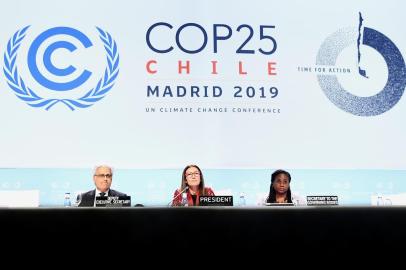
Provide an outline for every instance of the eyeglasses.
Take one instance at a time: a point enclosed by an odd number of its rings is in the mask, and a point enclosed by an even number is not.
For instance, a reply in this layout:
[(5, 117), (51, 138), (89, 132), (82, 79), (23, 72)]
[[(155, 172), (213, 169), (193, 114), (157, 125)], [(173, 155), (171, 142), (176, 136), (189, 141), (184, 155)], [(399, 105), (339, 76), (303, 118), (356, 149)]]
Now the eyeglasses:
[(112, 174), (97, 174), (94, 176), (102, 178), (108, 178), (108, 179), (112, 178)]
[(200, 176), (200, 173), (196, 171), (196, 172), (191, 173), (187, 173), (186, 176), (189, 177), (194, 176), (192, 175), (196, 176)]

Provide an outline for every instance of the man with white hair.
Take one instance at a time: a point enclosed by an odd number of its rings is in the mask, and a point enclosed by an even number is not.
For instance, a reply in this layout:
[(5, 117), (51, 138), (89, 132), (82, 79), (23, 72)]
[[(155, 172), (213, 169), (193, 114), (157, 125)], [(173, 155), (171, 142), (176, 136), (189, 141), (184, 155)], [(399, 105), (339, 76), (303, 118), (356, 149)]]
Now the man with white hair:
[(94, 171), (93, 178), (96, 188), (80, 195), (81, 196), (81, 200), (78, 206), (83, 207), (90, 207), (95, 206), (95, 201), (96, 197), (115, 196), (113, 197), (122, 196), (126, 196), (126, 194), (110, 189), (112, 182), (113, 175), (113, 171), (111, 167), (107, 165), (100, 165), (95, 167)]

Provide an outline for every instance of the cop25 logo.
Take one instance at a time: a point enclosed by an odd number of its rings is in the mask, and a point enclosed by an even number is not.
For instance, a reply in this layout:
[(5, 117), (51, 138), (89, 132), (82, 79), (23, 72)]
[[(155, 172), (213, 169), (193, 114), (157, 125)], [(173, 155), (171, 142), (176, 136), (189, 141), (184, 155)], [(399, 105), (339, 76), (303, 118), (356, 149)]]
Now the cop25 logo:
[[(79, 30), (68, 27), (56, 27), (48, 29), (37, 36), (33, 41), (29, 47), (27, 55), (27, 66), (32, 79), (36, 81), (43, 93), (41, 94), (33, 87), (28, 86), (25, 81), (20, 75), (17, 63), (18, 53), (30, 26), (26, 26), (16, 32), (10, 39), (7, 44), (7, 48), (4, 54), (4, 66), (3, 70), (8, 84), (18, 98), (33, 107), (49, 109), (60, 102), (73, 111), (76, 108), (87, 108), (103, 98), (112, 88), (119, 72), (119, 56), (116, 43), (108, 32), (96, 27), (100, 39), (103, 45), (107, 60), (107, 65), (104, 70), (104, 74), (97, 82), (95, 86), (87, 88), (84, 94), (83, 93), (76, 98), (68, 97), (59, 97), (64, 95), (68, 91), (76, 89), (82, 86), (92, 77), (93, 73), (85, 68), (81, 73), (75, 66), (62, 67), (54, 63), (55, 53), (61, 49), (66, 50), (71, 53), (79, 48), (74, 44), (79, 43), (85, 49), (94, 45), (89, 38)], [(58, 97), (55, 97), (50, 91), (54, 91), (58, 92)], [(48, 98), (44, 93), (43, 88), (49, 93)], [(68, 40), (61, 40), (63, 36)], [(42, 55), (42, 63), (36, 59), (41, 59)]]
[(361, 13), (359, 13), (359, 24), (358, 29), (351, 27), (341, 29), (329, 36), (322, 44), (318, 52), (316, 63), (318, 65), (335, 66), (340, 53), (350, 45), (357, 44), (358, 52), (357, 63), (358, 61), (358, 78), (370, 79), (366, 70), (361, 67), (360, 62), (362, 55), (361, 50), (362, 46), (366, 46), (379, 53), (386, 63), (388, 74), (386, 82), (382, 89), (376, 94), (369, 96), (360, 96), (350, 93), (339, 81), (336, 75), (328, 74), (324, 74), (318, 75), (319, 84), (329, 100), (341, 109), (352, 114), (360, 116), (373, 116), (382, 114), (394, 107), (402, 96), (406, 86), (406, 69), (404, 60), (401, 53), (395, 44), (386, 36), (377, 30), (367, 27), (362, 27), (363, 19)]

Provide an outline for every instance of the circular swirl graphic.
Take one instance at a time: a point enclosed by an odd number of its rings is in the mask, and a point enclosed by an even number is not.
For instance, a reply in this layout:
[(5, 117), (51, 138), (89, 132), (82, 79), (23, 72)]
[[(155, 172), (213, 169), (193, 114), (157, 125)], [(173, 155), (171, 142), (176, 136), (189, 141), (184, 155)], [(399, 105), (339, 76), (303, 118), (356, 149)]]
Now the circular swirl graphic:
[[(43, 42), (49, 38), (58, 35), (65, 35), (73, 37), (80, 41), (85, 48), (92, 46), (92, 44), (88, 37), (81, 32), (75, 29), (67, 27), (56, 27), (47, 30), (40, 34), (32, 43), (28, 52), (28, 67), (34, 79), (43, 86), (49, 89), (59, 91), (65, 91), (75, 89), (87, 81), (91, 75), (90, 71), (86, 70), (77, 78), (70, 82), (60, 83), (52, 81), (44, 77), (39, 70), (37, 64), (37, 56), (38, 50)], [(43, 58), (45, 67), (48, 71), (57, 76), (66, 76), (71, 74), (77, 69), (72, 66), (62, 69), (55, 67), (50, 60), (53, 52), (58, 49), (66, 49), (73, 53), (77, 48), (73, 43), (65, 41), (57, 41), (48, 46), (45, 51)]]
[[(18, 30), (8, 42), (6, 51), (4, 54), (4, 66), (3, 70), (8, 84), (18, 98), (22, 100), (32, 107), (44, 107), (48, 110), (58, 103), (64, 104), (73, 111), (76, 108), (87, 108), (103, 98), (112, 88), (119, 72), (119, 56), (116, 43), (108, 32), (107, 32), (96, 26), (100, 39), (103, 43), (107, 58), (107, 66), (104, 72), (104, 76), (100, 79), (95, 87), (88, 91), (81, 97), (77, 99), (65, 99), (45, 98), (38, 95), (32, 88), (28, 87), (20, 76), (16, 65), (17, 53), (29, 27), (28, 25), (22, 29)], [(38, 48), (41, 43), (49, 37), (58, 34), (64, 34), (72, 36), (78, 39), (84, 47), (88, 47), (92, 45), (89, 39), (81, 32), (72, 28), (64, 27), (56, 27), (48, 30), (39, 35), (34, 41), (29, 50), (28, 55), (28, 62), (29, 68), (34, 78), (43, 86), (51, 90), (61, 91), (65, 91), (73, 89), (81, 85), (90, 77), (91, 73), (86, 70), (77, 78), (71, 82), (63, 83), (59, 83), (53, 82), (47, 79), (39, 72), (35, 61)], [(71, 42), (59, 41), (52, 44), (45, 50), (44, 57), (44, 66), (53, 74), (59, 76), (65, 76), (74, 72), (75, 68), (71, 66), (61, 69), (54, 66), (50, 60), (52, 52), (61, 47), (73, 52), (76, 48)]]
[[(382, 55), (388, 67), (388, 79), (383, 89), (374, 96), (364, 97), (357, 96), (352, 94), (342, 87), (335, 75), (326, 75), (324, 74), (318, 75), (318, 80), (322, 89), (331, 102), (344, 111), (360, 116), (374, 116), (379, 115), (391, 109), (399, 101), (403, 94), (406, 84), (406, 70), (404, 60), (399, 50), (393, 42), (387, 37), (381, 33), (371, 28), (365, 27), (363, 33), (363, 44), (372, 48)], [(329, 65), (334, 66), (341, 51), (352, 44), (357, 43), (357, 33), (356, 29), (346, 28), (338, 31), (327, 38), (320, 48), (317, 57), (316, 64), (321, 65)]]

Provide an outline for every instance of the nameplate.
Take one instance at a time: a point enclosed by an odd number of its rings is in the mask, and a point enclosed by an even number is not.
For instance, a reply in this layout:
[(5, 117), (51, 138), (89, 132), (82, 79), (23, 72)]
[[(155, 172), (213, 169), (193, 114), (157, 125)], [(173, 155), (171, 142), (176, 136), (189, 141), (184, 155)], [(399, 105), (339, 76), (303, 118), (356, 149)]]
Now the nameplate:
[(202, 206), (233, 206), (233, 196), (200, 196), (199, 199), (199, 205)]
[(109, 197), (96, 197), (96, 201), (95, 206), (98, 207), (130, 207), (131, 205), (131, 196), (120, 196), (116, 197), (112, 196), (107, 196)]
[(307, 196), (307, 205), (321, 206), (328, 205), (338, 205), (338, 196), (327, 196), (323, 195), (325, 196)]

